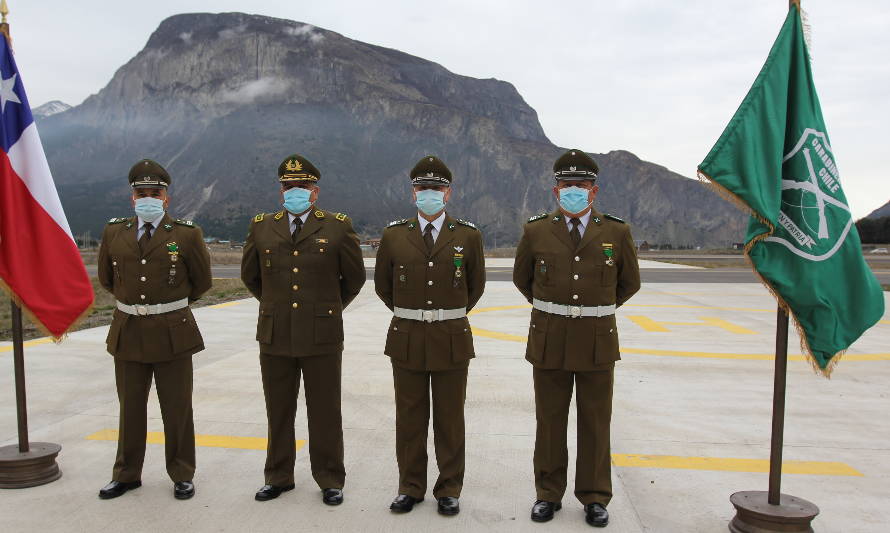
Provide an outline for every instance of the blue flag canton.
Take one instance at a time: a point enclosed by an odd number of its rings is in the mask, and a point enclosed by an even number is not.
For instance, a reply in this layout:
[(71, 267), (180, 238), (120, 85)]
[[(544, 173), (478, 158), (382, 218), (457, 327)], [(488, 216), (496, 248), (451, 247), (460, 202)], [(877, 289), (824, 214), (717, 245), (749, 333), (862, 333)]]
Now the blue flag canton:
[(0, 129), (0, 143), (4, 152), (8, 152), (10, 148), (17, 142), (26, 128), (34, 122), (33, 118), (19, 73), (9, 45), (5, 38), (0, 37)]

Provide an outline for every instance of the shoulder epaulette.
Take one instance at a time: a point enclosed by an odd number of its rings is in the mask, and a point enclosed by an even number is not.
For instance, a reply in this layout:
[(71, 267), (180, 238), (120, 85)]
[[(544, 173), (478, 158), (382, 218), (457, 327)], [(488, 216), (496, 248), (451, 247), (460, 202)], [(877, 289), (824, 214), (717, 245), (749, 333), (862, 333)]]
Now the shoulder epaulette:
[(260, 213), (254, 216), (254, 222), (260, 222), (264, 219), (265, 215), (265, 213)]
[(326, 216), (324, 212), (320, 210), (316, 209), (313, 214), (317, 219), (322, 219)]
[(335, 218), (339, 221), (343, 222), (347, 220), (348, 216), (344, 213), (335, 213)]
[(194, 227), (195, 225), (193, 221), (189, 220), (180, 219), (176, 219), (173, 221), (177, 224), (190, 227)]
[(533, 222), (535, 221), (544, 219), (548, 217), (548, 213), (544, 212), (545, 213), (540, 213), (533, 216), (528, 219), (528, 222)]
[(474, 229), (478, 229), (475, 224), (469, 221), (461, 219), (456, 219), (457, 222), (462, 225), (470, 227)]
[(388, 227), (392, 227), (394, 226), (406, 224), (408, 221), (408, 219), (401, 219), (390, 222), (387, 226)]
[(603, 215), (607, 218), (618, 222), (624, 224), (625, 222), (624, 220), (616, 216), (606, 213)]
[(275, 220), (279, 220), (283, 218), (284, 216), (285, 211), (280, 211), (276, 213), (275, 213), (273, 217)]
[(111, 225), (112, 224), (118, 224), (127, 221), (127, 218), (111, 218), (108, 222), (107, 224)]

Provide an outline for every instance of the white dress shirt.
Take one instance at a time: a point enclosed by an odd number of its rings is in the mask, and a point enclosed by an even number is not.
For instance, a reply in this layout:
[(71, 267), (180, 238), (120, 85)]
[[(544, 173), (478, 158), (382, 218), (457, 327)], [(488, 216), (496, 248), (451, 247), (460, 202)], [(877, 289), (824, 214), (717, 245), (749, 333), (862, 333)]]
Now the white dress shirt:
[[(578, 229), (581, 236), (583, 238), (586, 228), (590, 220), (592, 211), (588, 210), (586, 214), (580, 217), (575, 217), (573, 218), (578, 218), (580, 222)], [(571, 220), (573, 217), (565, 216), (565, 220), (568, 227), (569, 232), (571, 233), (573, 226)]]
[(438, 218), (431, 222), (426, 219), (418, 212), (418, 218), (421, 234), (422, 236), (426, 228), (428, 223), (433, 225), (432, 234), (433, 242), (435, 242), (442, 227), (446, 216), (445, 211), (443, 211)]
[(166, 213), (164, 212), (155, 219), (151, 221), (145, 220), (137, 216), (138, 227), (137, 228), (137, 241), (141, 238), (145, 230), (144, 227), (145, 223), (151, 223), (153, 227), (149, 237), (153, 236), (158, 228), (158, 225), (163, 218)]
[(310, 209), (298, 217), (298, 216), (288, 212), (288, 214), (290, 225), (290, 233), (292, 234), (296, 227), (294, 221), (298, 218), (300, 218), (302, 224), (305, 224), (311, 209)]

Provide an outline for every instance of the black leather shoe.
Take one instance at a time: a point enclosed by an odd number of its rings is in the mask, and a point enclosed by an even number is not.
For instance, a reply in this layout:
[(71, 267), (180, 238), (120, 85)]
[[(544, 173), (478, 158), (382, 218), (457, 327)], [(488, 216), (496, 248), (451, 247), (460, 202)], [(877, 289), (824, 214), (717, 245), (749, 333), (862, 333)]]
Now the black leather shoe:
[(195, 484), (191, 481), (182, 481), (174, 483), (174, 497), (180, 500), (184, 500), (192, 498), (195, 494)]
[(258, 501), (268, 501), (277, 498), (281, 493), (295, 489), (295, 484), (288, 484), (290, 485), (283, 486), (265, 485), (258, 490), (255, 495), (255, 499)]
[(442, 497), (438, 499), (438, 513), (444, 515), (457, 515), (460, 511), (458, 498), (452, 497)]
[(322, 490), (323, 496), (323, 502), (328, 505), (332, 505), (333, 506), (342, 504), (344, 498), (342, 489), (331, 488), (327, 488)]
[(555, 512), (560, 510), (562, 507), (560, 502), (552, 502), (540, 500), (537, 500), (532, 507), (531, 516), (531, 520), (537, 522), (546, 522), (551, 520), (554, 516)]
[(604, 506), (598, 503), (593, 503), (585, 506), (586, 522), (592, 526), (597, 527), (606, 527), (609, 521), (609, 516), (608, 512)]
[(141, 481), (129, 482), (125, 482), (111, 481), (99, 491), (99, 495), (100, 499), (111, 499), (119, 497), (128, 491), (142, 486)]
[(411, 511), (414, 505), (423, 501), (423, 498), (417, 499), (411, 496), (400, 494), (393, 500), (390, 506), (390, 510), (396, 513), (406, 513)]

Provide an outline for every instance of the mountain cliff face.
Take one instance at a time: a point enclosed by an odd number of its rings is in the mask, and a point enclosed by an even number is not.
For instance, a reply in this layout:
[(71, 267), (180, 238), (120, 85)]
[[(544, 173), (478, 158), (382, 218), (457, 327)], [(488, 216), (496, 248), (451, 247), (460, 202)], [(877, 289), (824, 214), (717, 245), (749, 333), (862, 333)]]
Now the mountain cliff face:
[(31, 110), (35, 119), (41, 119), (56, 114), (69, 110), (72, 106), (58, 100), (52, 100)]
[[(105, 218), (129, 214), (126, 174), (131, 164), (144, 156), (159, 160), (172, 175), (173, 215), (196, 219), (209, 235), (242, 239), (252, 214), (280, 209), (276, 169), (282, 158), (296, 151), (309, 158), (322, 172), (320, 207), (348, 213), (361, 234), (375, 237), (387, 221), (413, 214), (407, 171), (427, 152), (440, 156), (454, 172), (454, 190), (449, 212), (475, 221), (484, 230), (487, 243), (502, 246), (516, 243), (524, 216), (552, 208), (550, 165), (562, 150), (547, 139), (535, 114), (511, 84), (493, 79), (482, 80), (457, 75), (434, 63), (401, 52), (355, 41), (333, 32), (293, 21), (237, 13), (176, 15), (162, 22), (143, 50), (117, 71), (106, 87), (75, 108), (41, 119), (40, 128), (50, 163), (74, 231), (99, 231)], [(744, 217), (697, 183), (621, 151), (594, 155), (602, 169), (598, 206), (633, 223), (635, 237), (653, 242), (713, 245), (737, 241), (743, 233)]]
[(876, 219), (890, 216), (890, 201), (879, 208), (870, 213), (866, 218), (871, 219)]

